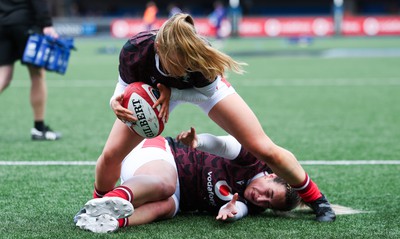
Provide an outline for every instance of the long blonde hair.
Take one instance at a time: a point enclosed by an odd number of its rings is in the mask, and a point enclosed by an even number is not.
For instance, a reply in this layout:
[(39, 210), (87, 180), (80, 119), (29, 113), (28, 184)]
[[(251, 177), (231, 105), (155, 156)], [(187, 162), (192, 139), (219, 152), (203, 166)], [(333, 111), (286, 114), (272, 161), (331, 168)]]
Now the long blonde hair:
[(213, 80), (219, 75), (223, 75), (226, 69), (229, 69), (239, 74), (243, 73), (242, 65), (246, 63), (240, 63), (234, 60), (229, 56), (210, 46), (208, 42), (202, 37), (196, 33), (193, 18), (188, 14), (179, 13), (173, 16), (162, 25), (157, 34), (156, 39), (157, 52), (158, 52), (161, 62), (166, 71), (172, 76), (177, 77), (186, 75), (188, 71), (197, 72), (201, 72), (208, 80)]

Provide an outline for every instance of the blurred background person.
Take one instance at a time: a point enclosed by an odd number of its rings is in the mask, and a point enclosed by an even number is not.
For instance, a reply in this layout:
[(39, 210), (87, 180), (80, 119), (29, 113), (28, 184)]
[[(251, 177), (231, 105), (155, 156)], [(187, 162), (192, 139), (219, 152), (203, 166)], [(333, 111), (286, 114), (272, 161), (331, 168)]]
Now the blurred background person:
[[(52, 21), (46, 0), (21, 0), (17, 1), (11, 0), (1, 0), (0, 3), (0, 93), (4, 91), (9, 85), (13, 76), (14, 64), (17, 60), (21, 60), (30, 33), (42, 33), (57, 38), (58, 35), (52, 26)], [(33, 112), (34, 126), (31, 130), (31, 134), (32, 140), (56, 140), (61, 138), (61, 134), (52, 130), (44, 121), (47, 96), (47, 88), (45, 78), (45, 69), (30, 65), (27, 65), (31, 82), (30, 97), (30, 101)]]
[(173, 2), (169, 4), (168, 7), (168, 18), (172, 17), (173, 16), (178, 13), (182, 13), (182, 11), (180, 7), (178, 7), (178, 5), (174, 2)]
[(153, 25), (155, 22), (157, 18), (158, 9), (156, 3), (152, 1), (151, 1), (147, 3), (146, 8), (143, 15), (143, 19), (144, 23), (146, 26), (146, 30), (151, 30)]
[(215, 2), (214, 3), (214, 8), (213, 12), (209, 15), (209, 19), (210, 23), (213, 27), (214, 28), (215, 36), (217, 40), (221, 40), (223, 38), (221, 32), (222, 21), (226, 18), (226, 10), (222, 2), (218, 1), (217, 1)]

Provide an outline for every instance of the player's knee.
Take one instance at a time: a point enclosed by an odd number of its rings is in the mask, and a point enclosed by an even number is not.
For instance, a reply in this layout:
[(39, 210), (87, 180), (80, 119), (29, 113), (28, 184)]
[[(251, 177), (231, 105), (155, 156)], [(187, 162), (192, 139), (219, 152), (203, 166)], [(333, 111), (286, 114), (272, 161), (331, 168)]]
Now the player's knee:
[(158, 187), (159, 192), (161, 192), (163, 198), (166, 198), (171, 196), (175, 193), (176, 187), (176, 183), (169, 183), (168, 180), (160, 180), (163, 182), (159, 184), (159, 189)]

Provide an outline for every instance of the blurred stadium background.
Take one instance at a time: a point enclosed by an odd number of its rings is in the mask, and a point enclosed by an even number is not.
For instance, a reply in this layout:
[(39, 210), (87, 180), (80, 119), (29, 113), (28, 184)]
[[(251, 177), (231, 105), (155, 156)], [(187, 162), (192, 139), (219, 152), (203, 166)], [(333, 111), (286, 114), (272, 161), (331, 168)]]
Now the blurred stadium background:
[[(259, 0), (221, 0), (228, 11), (228, 17), (223, 26), (224, 35), (247, 37), (251, 36), (266, 37), (295, 36), (303, 35), (312, 36), (329, 36), (334, 35), (359, 36), (400, 35), (400, 0), (304, 0), (300, 1), (292, 0), (271, 1)], [(110, 35), (116, 37), (126, 37), (143, 29), (141, 19), (146, 6), (147, 0), (130, 1), (126, 0), (89, 0), (85, 1), (71, 0), (52, 0), (51, 9), (57, 31), (66, 35), (81, 36), (99, 36)], [(157, 5), (159, 10), (157, 16), (159, 20), (155, 27), (162, 23), (168, 15), (169, 8), (173, 2), (183, 10), (197, 18), (197, 29), (205, 35), (211, 35), (212, 31), (206, 17), (212, 12), (214, 0), (171, 1), (167, 0), (154, 1)]]

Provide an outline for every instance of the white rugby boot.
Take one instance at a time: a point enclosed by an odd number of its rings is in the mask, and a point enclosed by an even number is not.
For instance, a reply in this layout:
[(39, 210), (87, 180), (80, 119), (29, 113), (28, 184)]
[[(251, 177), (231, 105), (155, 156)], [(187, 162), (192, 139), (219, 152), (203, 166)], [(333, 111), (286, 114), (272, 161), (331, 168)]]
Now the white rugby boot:
[(125, 218), (133, 214), (134, 209), (132, 204), (128, 201), (122, 198), (116, 197), (104, 197), (102, 198), (98, 198), (90, 200), (85, 204), (84, 209), (86, 210), (86, 214), (90, 216), (95, 217), (102, 215), (107, 214), (117, 219), (121, 218)]
[(103, 214), (97, 217), (91, 216), (85, 213), (84, 213), (77, 216), (76, 226), (84, 230), (87, 230), (96, 233), (108, 233), (113, 232), (117, 230), (119, 226), (118, 220), (110, 215), (106, 214)]

